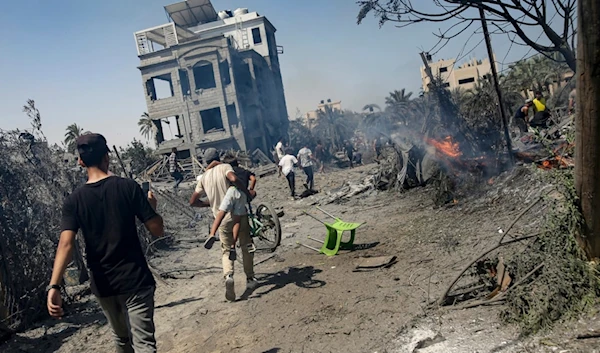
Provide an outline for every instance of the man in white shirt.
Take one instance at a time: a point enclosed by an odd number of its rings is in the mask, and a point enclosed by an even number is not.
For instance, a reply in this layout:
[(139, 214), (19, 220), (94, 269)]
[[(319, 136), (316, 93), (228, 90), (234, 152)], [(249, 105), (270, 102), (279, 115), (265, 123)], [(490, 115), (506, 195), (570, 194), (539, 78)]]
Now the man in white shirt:
[(275, 148), (278, 159), (280, 160), (284, 157), (285, 153), (284, 147), (285, 149), (285, 141), (282, 137), (277, 144)]
[(291, 194), (291, 198), (295, 200), (295, 177), (294, 166), (299, 162), (288, 150), (288, 153), (280, 158), (279, 165), (279, 171), (284, 174), (288, 182), (290, 188)]
[(315, 159), (311, 151), (306, 144), (299, 152), (297, 158), (300, 162), (300, 164), (307, 177), (306, 183), (304, 185), (306, 189), (310, 190), (314, 190), (314, 181), (313, 162)]
[[(245, 192), (250, 201), (256, 194), (248, 190), (237, 176), (230, 164), (218, 164), (206, 170), (200, 179), (190, 200), (190, 207), (211, 207), (215, 219), (219, 212), (219, 208), (231, 184), (236, 186), (240, 192)], [(233, 229), (234, 223), (230, 212), (226, 214), (219, 228), (219, 236), (221, 240), (223, 272), (225, 277), (226, 299), (233, 302), (236, 298), (233, 277), (234, 271), (234, 261), (230, 259), (230, 251), (233, 244)], [(247, 278), (247, 289), (253, 289), (258, 285), (254, 276), (253, 259), (253, 254), (248, 247), (252, 242), (248, 216), (241, 216), (239, 227), (239, 241), (242, 253), (244, 271)], [(207, 164), (220, 160), (217, 150), (213, 148), (205, 150), (204, 159)], [(210, 249), (215, 241), (213, 237), (208, 237), (205, 247)], [(199, 199), (204, 196), (208, 199), (208, 203)]]

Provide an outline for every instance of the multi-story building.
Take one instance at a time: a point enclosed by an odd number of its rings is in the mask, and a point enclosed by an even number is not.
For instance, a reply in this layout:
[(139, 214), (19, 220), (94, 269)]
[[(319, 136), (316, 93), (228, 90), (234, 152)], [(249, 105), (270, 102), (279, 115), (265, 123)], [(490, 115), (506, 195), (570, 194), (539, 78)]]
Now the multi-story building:
[[(279, 137), (287, 134), (288, 119), (278, 55), (283, 53), (283, 48), (277, 45), (275, 37), (276, 28), (265, 17), (245, 9), (216, 12), (210, 0), (189, 0), (165, 6), (165, 10), (171, 22), (134, 33), (148, 112), (157, 129), (158, 153), (165, 153), (173, 147), (192, 153), (210, 147), (253, 151), (258, 148), (266, 152), (276, 143)], [(176, 134), (167, 139), (165, 129), (168, 125), (171, 132), (176, 129)]]
[(316, 126), (317, 122), (320, 117), (319, 112), (323, 113), (326, 112), (326, 107), (328, 107), (332, 110), (336, 110), (341, 111), (342, 109), (341, 105), (341, 101), (333, 102), (328, 98), (327, 101), (321, 100), (320, 104), (317, 105), (317, 109), (312, 111), (308, 111), (304, 116), (304, 121), (306, 126), (310, 129)]
[[(491, 67), (489, 59), (480, 60), (474, 59), (468, 61), (460, 66), (456, 64), (456, 59), (442, 60), (435, 62), (431, 61), (429, 56), (428, 63), (434, 77), (440, 77), (445, 86), (451, 89), (461, 88), (466, 90), (474, 88), (479, 81), (491, 73)], [(425, 67), (422, 65), (421, 70), (422, 88), (424, 92), (428, 92), (429, 88), (430, 79), (425, 71)]]

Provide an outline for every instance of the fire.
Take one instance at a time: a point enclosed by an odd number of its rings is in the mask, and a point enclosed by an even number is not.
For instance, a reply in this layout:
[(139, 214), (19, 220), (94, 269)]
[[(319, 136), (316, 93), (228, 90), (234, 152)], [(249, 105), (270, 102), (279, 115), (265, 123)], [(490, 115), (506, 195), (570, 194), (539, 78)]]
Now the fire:
[(459, 148), (459, 144), (453, 141), (451, 136), (447, 136), (444, 140), (438, 141), (433, 139), (429, 139), (428, 142), (431, 145), (436, 148), (437, 152), (453, 158), (456, 158), (462, 155), (462, 153)]
[(569, 168), (574, 167), (574, 162), (571, 158), (567, 157), (559, 156), (555, 156), (554, 158), (548, 159), (542, 161), (541, 164), (538, 164), (538, 168), (548, 170), (548, 169), (557, 168)]

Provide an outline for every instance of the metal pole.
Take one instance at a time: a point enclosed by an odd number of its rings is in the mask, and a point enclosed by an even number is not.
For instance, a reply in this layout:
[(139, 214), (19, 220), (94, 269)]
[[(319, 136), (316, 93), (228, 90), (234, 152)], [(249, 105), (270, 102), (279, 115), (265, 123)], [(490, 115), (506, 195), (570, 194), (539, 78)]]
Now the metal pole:
[(430, 79), (430, 83), (431, 85), (434, 81), (434, 77), (433, 75), (430, 67), (425, 54), (424, 52), (421, 52), (420, 55), (422, 59), (425, 69), (426, 74), (427, 74)]
[(498, 97), (499, 108), (502, 120), (504, 135), (511, 165), (514, 165), (514, 157), (512, 151), (512, 143), (509, 132), (508, 125), (508, 120), (505, 112), (502, 95), (499, 84), (495, 60), (492, 48), (486, 20), (484, 10), (479, 7), (479, 11), (482, 23), (482, 27), (484, 35), (493, 77), (494, 86)]
[(323, 224), (324, 224), (326, 223), (320, 220), (314, 216), (310, 214), (305, 211), (303, 211), (304, 214)]
[(131, 179), (133, 179), (133, 175), (130, 173), (128, 173), (122, 161), (117, 149), (115, 145), (113, 145), (113, 149), (121, 167), (122, 167), (124, 174), (130, 178)]
[(317, 206), (316, 208), (322, 212), (335, 220), (339, 219), (330, 213), (324, 210)]

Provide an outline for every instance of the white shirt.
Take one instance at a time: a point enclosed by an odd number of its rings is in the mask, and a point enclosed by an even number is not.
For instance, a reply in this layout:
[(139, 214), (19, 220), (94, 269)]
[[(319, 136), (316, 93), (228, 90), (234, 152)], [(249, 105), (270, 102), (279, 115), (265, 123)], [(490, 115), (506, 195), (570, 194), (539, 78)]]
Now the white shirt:
[(312, 151), (305, 147), (299, 151), (298, 156), (298, 160), (300, 160), (301, 166), (303, 168), (309, 167), (313, 166), (312, 157)]
[(212, 209), (214, 217), (219, 213), (219, 208), (230, 186), (229, 180), (227, 179), (227, 175), (234, 172), (232, 167), (228, 164), (220, 164), (206, 171), (198, 182), (194, 191), (201, 194), (205, 193)]
[(280, 140), (280, 142), (278, 142), (275, 148), (278, 158), (281, 159), (283, 158), (285, 154), (283, 150), (283, 144)]
[(298, 160), (294, 156), (290, 155), (285, 155), (280, 159), (279, 166), (283, 167), (282, 168), (282, 172), (286, 177), (289, 173), (294, 171), (294, 164), (298, 164)]

